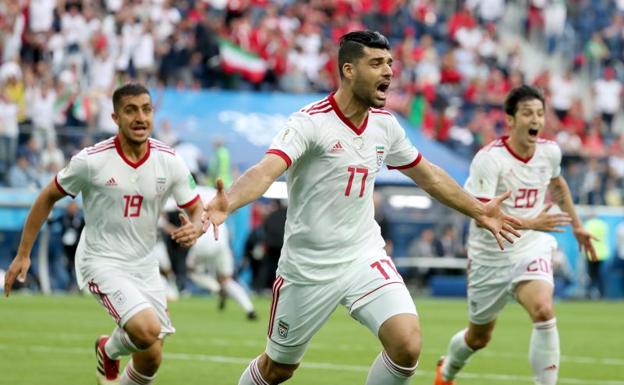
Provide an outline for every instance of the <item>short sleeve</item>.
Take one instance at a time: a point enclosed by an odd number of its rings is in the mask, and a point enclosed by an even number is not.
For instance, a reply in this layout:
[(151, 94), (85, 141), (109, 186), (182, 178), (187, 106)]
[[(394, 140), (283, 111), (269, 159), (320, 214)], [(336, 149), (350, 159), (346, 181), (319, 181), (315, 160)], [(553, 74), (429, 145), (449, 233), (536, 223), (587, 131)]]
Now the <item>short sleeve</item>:
[(274, 139), (267, 153), (277, 155), (283, 158), (287, 165), (289, 167), (308, 151), (311, 146), (312, 140), (313, 124), (306, 114), (301, 112), (297, 112), (291, 115), (283, 128)]
[(490, 200), (496, 196), (496, 191), (499, 175), (498, 167), (499, 163), (494, 160), (490, 152), (486, 151), (479, 151), (471, 163), (469, 177), (465, 184), (465, 189), (479, 200)]
[(560, 148), (557, 143), (553, 143), (550, 147), (551, 147), (550, 159), (552, 167), (552, 174), (551, 179), (559, 177), (561, 174), (561, 167), (562, 153)]
[(55, 183), (59, 191), (66, 195), (69, 195), (74, 198), (88, 186), (89, 177), (89, 173), (87, 159), (87, 153), (86, 149), (84, 149), (72, 157), (68, 164), (63, 169), (59, 171), (55, 178)]
[(422, 156), (419, 151), (415, 148), (407, 136), (405, 131), (394, 117), (391, 117), (392, 121), (389, 131), (390, 139), (390, 147), (385, 161), (388, 166), (388, 169), (406, 169), (416, 166), (422, 158)]
[(173, 159), (172, 175), (173, 173), (173, 196), (179, 208), (186, 208), (192, 205), (200, 199), (199, 195), (196, 190), (196, 183), (185, 162), (177, 153)]

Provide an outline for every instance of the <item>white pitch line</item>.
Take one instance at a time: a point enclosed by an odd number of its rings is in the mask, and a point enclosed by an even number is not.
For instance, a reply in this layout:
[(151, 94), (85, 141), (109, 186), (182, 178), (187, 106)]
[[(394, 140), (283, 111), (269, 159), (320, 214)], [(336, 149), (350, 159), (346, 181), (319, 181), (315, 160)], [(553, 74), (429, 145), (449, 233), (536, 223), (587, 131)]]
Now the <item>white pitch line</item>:
[[(226, 364), (245, 365), (249, 363), (252, 358), (197, 354), (165, 352), (163, 358), (171, 360), (189, 361), (210, 362)], [(15, 350), (26, 351), (32, 353), (42, 353), (46, 354), (50, 353), (85, 354), (91, 354), (93, 350), (82, 348), (62, 348), (47, 346), (33, 345), (29, 346), (0, 344), (0, 350), (17, 351)], [(500, 374), (481, 374), (466, 372), (461, 372), (460, 378), (478, 379), (482, 381), (490, 381), (494, 382), (507, 381), (513, 382), (522, 381), (529, 384), (533, 382), (533, 378), (529, 376), (508, 375)], [(304, 361), (301, 367), (312, 369), (358, 372), (367, 372), (370, 367), (359, 365), (344, 365), (321, 362), (314, 362)], [(563, 384), (584, 385), (624, 385), (624, 381), (613, 380), (580, 379), (578, 378), (559, 378), (559, 383)], [(415, 376), (424, 377), (432, 377), (432, 373), (429, 372), (417, 371)]]
[[(216, 338), (209, 338), (211, 339), (191, 340), (184, 342), (196, 346), (203, 346), (207, 345), (224, 346), (231, 346), (233, 342), (241, 346), (264, 349), (266, 342), (265, 340), (243, 340)], [(561, 361), (578, 364), (593, 365), (618, 366), (624, 366), (624, 359), (609, 357), (600, 357), (565, 355), (561, 355)], [(370, 345), (364, 345), (342, 344), (335, 346), (313, 342), (309, 346), (310, 350), (370, 351)], [(502, 352), (494, 350), (486, 349), (478, 353), (479, 356), (490, 357), (518, 359), (527, 359), (528, 352), (517, 353), (509, 352)], [(93, 334), (79, 333), (37, 333), (37, 335), (54, 338), (56, 340), (60, 339), (71, 340), (91, 339)], [(0, 331), (0, 335), (6, 334), (8, 336), (32, 336), (31, 332), (6, 331), (6, 333)], [(446, 348), (441, 350), (429, 347), (426, 352), (437, 351), (444, 352)]]

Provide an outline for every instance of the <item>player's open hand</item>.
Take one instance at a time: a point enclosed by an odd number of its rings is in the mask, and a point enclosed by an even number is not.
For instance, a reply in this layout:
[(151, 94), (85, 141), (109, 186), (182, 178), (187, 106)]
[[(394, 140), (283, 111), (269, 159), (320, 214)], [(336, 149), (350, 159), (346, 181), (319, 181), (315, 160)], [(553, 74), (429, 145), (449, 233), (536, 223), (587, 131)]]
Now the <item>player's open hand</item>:
[(28, 270), (31, 264), (30, 257), (16, 256), (9, 267), (5, 275), (4, 292), (6, 298), (10, 295), (11, 289), (16, 278), (21, 283), (25, 282)]
[(214, 238), (218, 240), (218, 226), (225, 222), (228, 215), (228, 201), (224, 191), (222, 179), (218, 178), (217, 181), (217, 193), (213, 199), (205, 205), (202, 215), (203, 229), (204, 233), (212, 224), (214, 233)]
[(583, 253), (592, 261), (597, 261), (598, 259), (592, 240), (596, 241), (600, 240), (589, 233), (585, 228), (581, 227), (573, 227), (573, 233), (576, 238), (579, 245), (579, 251)]
[(479, 226), (486, 228), (494, 235), (501, 250), (504, 250), (504, 240), (506, 240), (510, 243), (514, 243), (513, 237), (520, 237), (521, 235), (513, 226), (520, 226), (521, 222), (517, 219), (504, 213), (501, 208), (502, 202), (511, 195), (511, 191), (507, 191), (491, 200), (484, 205), (484, 209), (482, 214), (475, 218)]
[(550, 232), (557, 232), (561, 233), (566, 231), (560, 227), (568, 226), (572, 221), (570, 215), (564, 212), (552, 213), (547, 213), (553, 205), (553, 203), (548, 203), (544, 208), (539, 214), (539, 215), (532, 220), (530, 228), (537, 231)]
[(185, 247), (189, 247), (193, 246), (199, 236), (200, 237), (203, 233), (203, 229), (199, 226), (190, 221), (190, 220), (185, 214), (181, 213), (179, 215), (181, 223), (181, 226), (171, 232), (172, 239), (182, 246)]

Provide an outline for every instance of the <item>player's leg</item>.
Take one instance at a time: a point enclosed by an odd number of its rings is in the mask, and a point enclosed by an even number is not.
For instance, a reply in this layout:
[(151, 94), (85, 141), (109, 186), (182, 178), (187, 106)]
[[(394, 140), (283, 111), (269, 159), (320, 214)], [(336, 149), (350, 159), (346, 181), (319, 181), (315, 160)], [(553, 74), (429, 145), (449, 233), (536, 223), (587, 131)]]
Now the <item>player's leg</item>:
[(239, 380), (239, 385), (274, 385), (279, 384), (289, 379), (297, 368), (306, 350), (310, 340), (332, 314), (341, 298), (340, 281), (321, 285), (295, 285), (278, 276), (273, 286), (267, 345), (265, 352), (251, 362), (242, 374)]
[(367, 327), (373, 334), (379, 338), (384, 349), (377, 357), (369, 370), (366, 385), (399, 385), (408, 384), (416, 370), (421, 349), (421, 335), (419, 321), (414, 303), (392, 261), (385, 253), (381, 251), (377, 257), (362, 261), (358, 268), (351, 271), (349, 281), (351, 285), (348, 289), (347, 295), (342, 303), (347, 307), (354, 318)]
[[(148, 350), (160, 340), (163, 336), (174, 332), (167, 314), (165, 292), (159, 284), (159, 277), (157, 269), (143, 274), (136, 273), (132, 274), (116, 269), (108, 269), (95, 272), (89, 282), (89, 289), (106, 309), (120, 327), (116, 327), (110, 337), (99, 337), (96, 351), (98, 362), (98, 382), (115, 381), (118, 377), (119, 359), (122, 356)], [(154, 373), (143, 373), (150, 376)]]
[(529, 358), (533, 371), (536, 385), (553, 385), (557, 383), (560, 361), (560, 354), (559, 337), (553, 305), (553, 286), (549, 282), (541, 280), (521, 281), (517, 286), (515, 292), (517, 300), (528, 312), (533, 322), (533, 329), (530, 341)]
[(234, 270), (234, 262), (232, 254), (229, 249), (229, 246), (225, 246), (218, 254), (215, 261), (217, 274), (217, 279), (221, 288), (222, 293), (229, 297), (233, 298), (245, 311), (248, 319), (253, 320), (258, 319), (253, 305), (247, 293), (241, 285), (232, 278)]
[(516, 299), (527, 311), (533, 322), (533, 328), (529, 350), (529, 360), (534, 374), (535, 384), (540, 385), (553, 385), (557, 383), (560, 361), (560, 354), (559, 337), (553, 305), (554, 282), (552, 267), (552, 254), (556, 247), (556, 240), (548, 234), (542, 234), (541, 238), (535, 242), (532, 250), (519, 260), (514, 269), (513, 277), (514, 293)]
[(495, 267), (484, 265), (471, 261), (470, 267), (467, 273), (468, 279), (469, 325), (467, 329), (460, 330), (451, 337), (446, 354), (439, 360), (434, 385), (452, 385), (456, 376), (467, 363), (472, 355), (481, 349), (485, 348), (491, 339), (497, 316), (504, 308), (510, 297), (510, 275), (513, 270), (509, 267)]
[(479, 350), (485, 348), (491, 339), (492, 333), (494, 329), (496, 320), (480, 325), (470, 322), (469, 327), (456, 333), (451, 339), (449, 343), (446, 355), (439, 360), (436, 370), (436, 377), (434, 383), (436, 385), (449, 385), (454, 384), (454, 380), (457, 375), (469, 360), (471, 356)]
[(232, 298), (243, 308), (246, 313), (248, 319), (253, 320), (257, 319), (257, 315), (254, 308), (253, 304), (250, 298), (244, 288), (236, 281), (230, 276), (218, 276), (217, 279), (221, 287), (224, 294)]
[(152, 384), (155, 378), (162, 359), (162, 352), (163, 340), (158, 340), (147, 349), (137, 352), (132, 355), (132, 359), (128, 363), (120, 380), (120, 385), (147, 385)]

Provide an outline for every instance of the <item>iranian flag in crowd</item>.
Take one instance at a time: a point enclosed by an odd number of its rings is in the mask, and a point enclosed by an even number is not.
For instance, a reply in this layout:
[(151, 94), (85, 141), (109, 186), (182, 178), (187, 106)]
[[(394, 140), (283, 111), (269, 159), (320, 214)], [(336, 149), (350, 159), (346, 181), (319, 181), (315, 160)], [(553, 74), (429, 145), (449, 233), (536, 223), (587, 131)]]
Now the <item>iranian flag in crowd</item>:
[(227, 73), (239, 73), (246, 79), (252, 82), (257, 83), (263, 80), (267, 69), (265, 61), (259, 56), (236, 45), (231, 42), (221, 38), (219, 43), (222, 69)]

